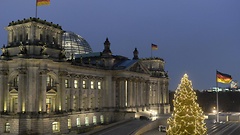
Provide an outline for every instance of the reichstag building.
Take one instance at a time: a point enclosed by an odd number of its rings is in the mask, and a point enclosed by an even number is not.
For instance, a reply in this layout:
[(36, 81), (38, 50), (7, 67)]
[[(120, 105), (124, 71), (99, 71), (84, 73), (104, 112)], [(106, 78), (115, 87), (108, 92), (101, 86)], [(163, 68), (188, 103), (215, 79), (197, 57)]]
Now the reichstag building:
[(137, 47), (133, 52), (133, 58), (112, 54), (109, 39), (103, 40), (103, 50), (100, 52), (93, 52), (91, 47), (85, 39), (75, 33), (68, 31), (64, 31), (60, 25), (37, 18), (22, 19), (24, 20), (13, 21), (5, 28), (8, 33), (7, 44), (2, 46), (2, 52), (0, 62), (0, 110), (1, 114), (0, 121), (0, 134), (18, 134), (22, 135), (31, 134), (63, 134), (76, 129), (80, 130), (85, 128), (114, 122), (126, 119), (134, 118), (139, 114), (156, 115), (170, 113), (168, 84), (169, 80), (168, 76), (164, 69), (164, 60), (161, 58), (149, 58), (139, 59)]

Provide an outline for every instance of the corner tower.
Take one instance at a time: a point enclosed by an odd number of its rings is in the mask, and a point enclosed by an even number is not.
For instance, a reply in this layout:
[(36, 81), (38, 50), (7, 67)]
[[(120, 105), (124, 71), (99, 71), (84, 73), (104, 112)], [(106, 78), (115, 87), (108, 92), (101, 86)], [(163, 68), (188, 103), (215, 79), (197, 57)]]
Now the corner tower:
[(30, 17), (29, 19), (25, 19), (16, 21), (15, 22), (13, 21), (9, 23), (8, 27), (4, 28), (8, 31), (8, 42), (7, 46), (3, 46), (2, 51), (3, 49), (2, 59), (5, 58), (17, 57), (21, 57), (40, 58), (47, 57), (55, 59), (63, 59), (65, 56), (64, 51), (62, 48), (62, 35), (63, 31), (61, 27), (57, 24), (53, 24), (52, 22), (47, 22), (46, 20), (42, 20), (38, 18), (32, 18)]

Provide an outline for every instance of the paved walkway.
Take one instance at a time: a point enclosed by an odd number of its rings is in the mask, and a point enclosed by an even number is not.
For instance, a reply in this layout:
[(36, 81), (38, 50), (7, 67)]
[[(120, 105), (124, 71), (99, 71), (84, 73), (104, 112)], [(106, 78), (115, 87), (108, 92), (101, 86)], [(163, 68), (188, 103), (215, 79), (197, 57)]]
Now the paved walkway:
[(166, 135), (166, 132), (162, 132), (158, 131), (158, 128), (156, 128), (154, 129), (149, 131), (142, 134), (143, 135)]

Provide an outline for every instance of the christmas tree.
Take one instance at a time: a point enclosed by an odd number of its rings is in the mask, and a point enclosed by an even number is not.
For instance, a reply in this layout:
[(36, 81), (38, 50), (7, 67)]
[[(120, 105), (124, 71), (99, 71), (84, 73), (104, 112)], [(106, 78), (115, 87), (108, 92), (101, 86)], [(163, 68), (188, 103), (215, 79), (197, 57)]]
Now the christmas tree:
[(191, 81), (188, 79), (188, 75), (186, 73), (181, 80), (181, 85), (180, 83), (174, 95), (173, 105), (174, 109), (172, 116), (168, 119), (167, 123), (168, 123), (167, 135), (205, 135), (207, 134), (207, 130), (206, 125), (204, 121), (204, 115), (202, 110), (198, 103), (196, 102), (197, 98), (196, 93), (193, 89)]

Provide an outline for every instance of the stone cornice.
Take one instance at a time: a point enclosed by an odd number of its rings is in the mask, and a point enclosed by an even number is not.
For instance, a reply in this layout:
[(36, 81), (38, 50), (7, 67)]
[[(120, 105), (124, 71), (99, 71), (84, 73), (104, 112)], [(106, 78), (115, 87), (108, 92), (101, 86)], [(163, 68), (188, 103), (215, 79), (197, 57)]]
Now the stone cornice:
[(8, 27), (13, 26), (20, 24), (24, 24), (30, 22), (35, 22), (46, 25), (56, 28), (61, 29), (62, 30), (61, 26), (57, 24), (55, 24), (51, 22), (47, 22), (46, 20), (42, 20), (39, 18), (34, 18), (30, 17), (29, 19), (25, 19), (25, 17), (23, 20), (13, 21), (9, 23)]

